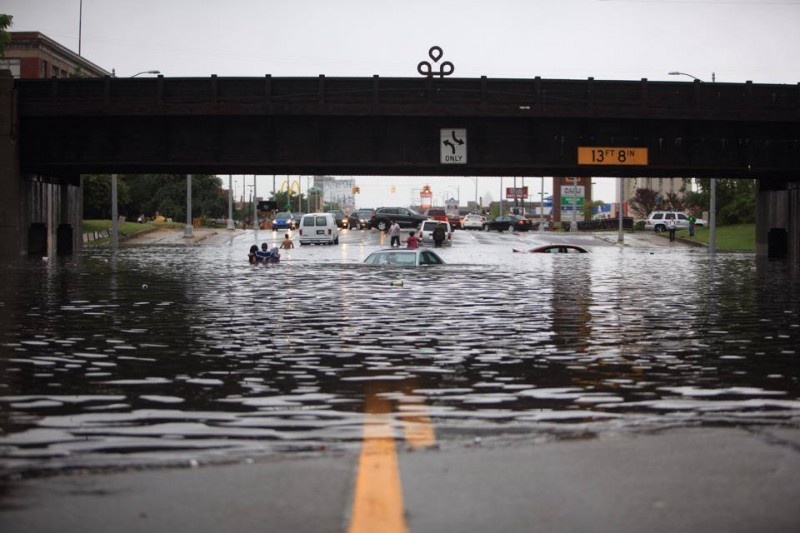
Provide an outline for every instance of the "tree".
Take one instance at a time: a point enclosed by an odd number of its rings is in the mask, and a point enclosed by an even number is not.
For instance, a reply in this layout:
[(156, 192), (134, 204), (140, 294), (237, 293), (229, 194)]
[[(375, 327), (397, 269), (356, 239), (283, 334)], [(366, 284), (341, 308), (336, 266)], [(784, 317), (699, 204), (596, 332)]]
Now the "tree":
[[(130, 218), (143, 214), (150, 217), (159, 214), (177, 220), (186, 220), (186, 175), (155, 174), (153, 175), (119, 175), (118, 180), (118, 201), (120, 208), (120, 214), (126, 215)], [(193, 175), (192, 184), (192, 217), (221, 218), (227, 215), (227, 196), (222, 187), (222, 180), (215, 175)], [(83, 180), (84, 198), (84, 218), (111, 218), (111, 180), (109, 175), (86, 175)]]
[(584, 205), (584, 220), (588, 219), (591, 220), (593, 216), (595, 208), (598, 208), (598, 213), (605, 204), (602, 200), (596, 200)]
[(658, 207), (658, 209), (664, 210), (677, 211), (683, 211), (685, 208), (685, 204), (684, 200), (675, 193), (666, 193), (663, 198)]
[[(84, 175), (82, 183), (84, 204), (83, 215), (83, 219), (111, 219), (111, 175), (105, 174), (101, 175)], [(122, 205), (129, 201), (129, 190), (124, 178), (118, 178), (117, 187), (118, 204)], [(119, 214), (125, 214), (124, 211)]]
[[(755, 221), (757, 195), (758, 191), (757, 181), (753, 179), (725, 179), (717, 178), (716, 186), (717, 224), (751, 223)], [(687, 194), (686, 202), (690, 210), (701, 212), (710, 209), (710, 178), (697, 179), (699, 191)]]
[(5, 46), (10, 40), (10, 35), (7, 29), (13, 25), (13, 16), (5, 14), (0, 14), (0, 57), (4, 56), (4, 50)]
[(630, 209), (640, 218), (647, 218), (651, 212), (659, 209), (660, 201), (659, 195), (655, 190), (642, 188), (637, 188), (633, 197), (629, 201)]
[[(279, 191), (271, 195), (271, 200), (276, 202), (279, 211), (302, 212), (307, 204), (307, 200), (303, 194), (292, 194), (287, 191)], [(333, 208), (331, 204), (326, 204), (326, 209), (330, 209)]]
[[(186, 220), (186, 175), (152, 174), (150, 175), (130, 175), (125, 178), (130, 188), (130, 199), (125, 205), (125, 210), (132, 215), (144, 214), (149, 217), (159, 214), (175, 220)], [(211, 218), (221, 218), (227, 215), (227, 196), (222, 187), (222, 180), (214, 175), (195, 174), (192, 179), (192, 217)]]

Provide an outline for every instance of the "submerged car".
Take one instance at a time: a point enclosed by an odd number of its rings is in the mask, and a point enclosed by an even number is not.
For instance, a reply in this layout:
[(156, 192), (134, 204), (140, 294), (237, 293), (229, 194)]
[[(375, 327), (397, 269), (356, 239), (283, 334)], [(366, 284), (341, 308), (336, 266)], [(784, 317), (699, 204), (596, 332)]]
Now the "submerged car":
[(424, 249), (384, 249), (372, 253), (364, 260), (364, 264), (369, 265), (408, 266), (417, 266), (438, 265), (445, 264), (440, 256), (432, 250)]
[(545, 245), (534, 248), (527, 251), (513, 249), (513, 252), (520, 253), (588, 253), (589, 251), (581, 246), (565, 244), (552, 244), (550, 245)]

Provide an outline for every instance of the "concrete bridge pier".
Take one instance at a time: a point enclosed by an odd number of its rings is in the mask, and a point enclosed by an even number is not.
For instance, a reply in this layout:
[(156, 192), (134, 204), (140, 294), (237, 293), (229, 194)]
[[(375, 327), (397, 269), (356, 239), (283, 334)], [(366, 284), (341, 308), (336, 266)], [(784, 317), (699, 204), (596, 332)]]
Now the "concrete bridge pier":
[(800, 181), (792, 181), (778, 184), (765, 180), (760, 180), (757, 207), (756, 236), (756, 256), (765, 258), (786, 259), (793, 265), (800, 266)]
[(25, 240), (22, 255), (43, 256), (67, 255), (79, 251), (82, 244), (81, 235), (82, 213), (82, 192), (79, 181), (77, 185), (64, 180), (38, 176), (24, 176), (22, 182), (22, 197), (27, 199), (22, 210), (22, 228), (26, 228), (22, 233), (27, 236)]

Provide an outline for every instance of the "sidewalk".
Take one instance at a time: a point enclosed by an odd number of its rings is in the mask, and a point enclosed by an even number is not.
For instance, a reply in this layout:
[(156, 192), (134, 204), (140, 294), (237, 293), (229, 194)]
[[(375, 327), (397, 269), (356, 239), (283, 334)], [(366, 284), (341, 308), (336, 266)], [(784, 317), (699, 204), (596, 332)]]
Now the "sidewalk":
[[(634, 247), (674, 247), (676, 246), (706, 248), (705, 244), (694, 240), (683, 238), (677, 238), (672, 244), (669, 240), (667, 236), (662, 236), (652, 232), (637, 232), (631, 233), (625, 232), (623, 245)], [(593, 232), (594, 237), (609, 243), (618, 244), (618, 232)]]
[(184, 236), (184, 229), (160, 228), (153, 231), (137, 234), (120, 241), (120, 246), (153, 245), (168, 245), (172, 246), (177, 245), (217, 245), (227, 243), (246, 232), (240, 229), (233, 230), (209, 228), (194, 228), (190, 237)]

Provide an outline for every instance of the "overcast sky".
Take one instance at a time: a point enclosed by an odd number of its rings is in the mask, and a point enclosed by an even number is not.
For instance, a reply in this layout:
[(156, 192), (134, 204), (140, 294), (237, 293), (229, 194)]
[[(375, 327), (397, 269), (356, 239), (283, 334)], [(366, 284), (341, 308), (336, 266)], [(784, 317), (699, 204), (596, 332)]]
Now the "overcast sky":
[[(84, 0), (81, 17), (79, 0), (3, 0), (0, 10), (14, 17), (12, 31), (39, 31), (77, 52), (96, 64), (122, 77), (157, 68), (164, 76), (318, 76), (418, 76), (416, 68), (434, 44), (443, 47), (444, 59), (454, 63), (456, 77), (566, 78), (676, 80), (668, 71), (681, 71), (710, 82), (714, 73), (717, 82), (796, 83), (800, 81), (800, 0), (232, 0)], [(357, 200), (358, 206), (408, 205), (413, 189), (429, 181), (436, 192), (459, 191), (462, 198), (475, 198), (475, 181), (470, 178), (356, 178), (362, 193)], [(608, 202), (615, 200), (613, 180), (599, 178), (595, 196)], [(500, 187), (498, 179), (480, 178), (479, 195), (499, 198)], [(271, 190), (271, 176), (263, 186)]]

